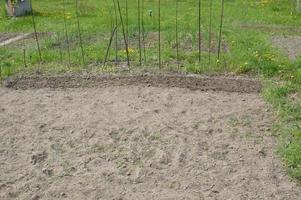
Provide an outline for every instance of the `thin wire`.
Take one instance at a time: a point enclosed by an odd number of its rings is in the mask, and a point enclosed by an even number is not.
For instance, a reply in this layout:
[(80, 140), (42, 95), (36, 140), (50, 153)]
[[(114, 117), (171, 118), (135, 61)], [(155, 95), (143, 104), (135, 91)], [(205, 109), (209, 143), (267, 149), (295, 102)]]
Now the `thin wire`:
[(138, 46), (139, 50), (139, 64), (142, 65), (142, 56), (141, 41), (141, 17), (140, 8), (141, 10), (140, 5), (140, 0), (137, 0), (137, 4), (138, 8), (137, 6), (138, 12), (138, 17), (137, 15), (138, 19), (138, 42), (139, 48)]
[(177, 61), (178, 71), (180, 67), (179, 60), (179, 47), (178, 32), (178, 0), (176, 0), (176, 53)]
[(223, 25), (224, 11), (224, 0), (221, 0), (221, 14), (220, 27), (219, 34), (218, 49), (218, 61), (220, 58), (221, 48), (222, 32)]
[(199, 50), (198, 54), (199, 64), (201, 61), (201, 0), (199, 0), (198, 11), (198, 27), (199, 35), (198, 33), (199, 38), (197, 39), (199, 39), (198, 44), (198, 49), (199, 47), (198, 52)]
[(209, 59), (208, 57), (209, 61), (209, 66), (211, 63), (211, 50), (212, 36), (211, 37), (212, 33), (212, 18), (213, 4), (213, 0), (210, 0), (210, 5), (209, 16), (210, 14), (209, 19), (209, 44), (208, 51)]
[(159, 61), (159, 68), (161, 68), (161, 2), (162, 1), (158, 0), (158, 30), (159, 28), (158, 33), (159, 31), (158, 36), (158, 45)]

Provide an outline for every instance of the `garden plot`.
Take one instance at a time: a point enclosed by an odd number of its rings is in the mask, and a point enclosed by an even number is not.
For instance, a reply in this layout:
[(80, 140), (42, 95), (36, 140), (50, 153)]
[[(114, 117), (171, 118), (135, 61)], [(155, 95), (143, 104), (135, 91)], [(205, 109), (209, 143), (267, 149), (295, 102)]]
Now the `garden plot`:
[(271, 131), (272, 120), (267, 106), (257, 92), (248, 93), (192, 90), (185, 88), (154, 87), (137, 84), (133, 86), (116, 84), (115, 86), (50, 89), (45, 88), (24, 90), (0, 89), (0, 199), (150, 199), (282, 199), (300, 199), (301, 190), (284, 174), (280, 159), (275, 153), (276, 143)]

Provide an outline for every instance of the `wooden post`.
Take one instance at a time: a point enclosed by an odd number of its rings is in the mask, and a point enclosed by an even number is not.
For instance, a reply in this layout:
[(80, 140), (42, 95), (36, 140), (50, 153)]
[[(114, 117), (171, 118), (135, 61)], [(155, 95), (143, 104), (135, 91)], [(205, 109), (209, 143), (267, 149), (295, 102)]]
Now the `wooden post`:
[(14, 14), (12, 1), (10, 0), (6, 0), (6, 3), (8, 14), (11, 16), (15, 15)]

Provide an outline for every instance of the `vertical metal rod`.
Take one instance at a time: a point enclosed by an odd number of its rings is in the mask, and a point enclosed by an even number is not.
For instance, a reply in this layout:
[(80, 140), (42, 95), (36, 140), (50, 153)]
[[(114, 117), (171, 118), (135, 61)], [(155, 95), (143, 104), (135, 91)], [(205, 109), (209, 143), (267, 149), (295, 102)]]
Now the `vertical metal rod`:
[(125, 0), (126, 6), (126, 32), (127, 42), (129, 46), (129, 22), (128, 7), (128, 0)]
[(158, 0), (158, 46), (159, 62), (159, 68), (161, 68), (161, 2), (162, 1)]
[(26, 50), (24, 47), (23, 52), (23, 60), (24, 68), (28, 67), (27, 66), (26, 57)]
[(179, 46), (178, 31), (178, 0), (176, 0), (176, 53), (177, 61), (178, 71), (180, 67), (179, 60)]
[(120, 4), (119, 0), (117, 0), (117, 3), (119, 12), (120, 20), (122, 27), (123, 35), (126, 48), (127, 60), (127, 64), (129, 68), (130, 65), (130, 60), (129, 56), (128, 45), (127, 41), (126, 36), (124, 25), (121, 11)]
[(118, 24), (117, 9), (115, 0), (113, 0), (114, 6), (115, 21), (115, 25), (117, 28), (115, 34), (115, 63), (117, 66), (118, 60)]
[(42, 58), (40, 46), (38, 36), (36, 25), (35, 18), (33, 10), (32, 1), (30, 1), (31, 13), (32, 19), (32, 23), (34, 31), (35, 38), (37, 47), (38, 49), (39, 59), (40, 65), (42, 61)]
[(106, 65), (110, 50), (112, 44), (113, 38), (117, 29), (117, 26), (114, 26), (116, 27), (112, 30), (108, 46), (106, 52), (106, 53), (104, 61), (104, 65), (103, 63), (104, 67)]
[(224, 0), (221, 0), (221, 12), (220, 27), (219, 32), (218, 47), (218, 61), (220, 58), (221, 48), (222, 32), (223, 26), (224, 10)]
[(142, 37), (143, 49), (144, 59), (144, 63), (148, 62), (147, 61), (146, 59), (146, 55), (145, 40), (145, 33), (144, 18), (144, 0), (142, 0), (141, 10), (142, 10), (141, 14), (142, 18), (141, 17), (142, 23)]
[(83, 45), (82, 36), (80, 25), (79, 15), (78, 4), (78, 0), (75, 0), (76, 2), (75, 1), (76, 5), (76, 14), (77, 24), (78, 34), (80, 45), (81, 50), (82, 62), (83, 66), (85, 63), (85, 54)]
[[(26, 37), (23, 37), (22, 41), (23, 49), (23, 53), (22, 51), (23, 55), (23, 63), (25, 69), (27, 67), (26, 54), (26, 43), (25, 45), (26, 42), (25, 41)], [(25, 20), (25, 16), (23, 16), (22, 18), (23, 22)]]
[(211, 51), (212, 35), (211, 37), (212, 33), (212, 18), (213, 4), (213, 0), (210, 0), (209, 11), (209, 39), (208, 52), (208, 56), (209, 66), (211, 63)]
[[(105, 1), (108, 9), (109, 9), (110, 24), (111, 33), (115, 32), (114, 31), (114, 24), (113, 20), (114, 22), (112, 9), (111, 3), (110, 5), (107, 1)], [(109, 47), (108, 51), (108, 55), (106, 55), (107, 58), (111, 57), (110, 56), (111, 47), (110, 49)]]
[(57, 36), (57, 43), (59, 48), (60, 60), (61, 64), (63, 64), (63, 58), (62, 49), (60, 35), (58, 31)]
[(198, 54), (199, 64), (201, 61), (201, 0), (197, 1), (199, 2), (198, 7)]
[(137, 0), (137, 10), (138, 16), (137, 14), (138, 24), (138, 42), (139, 48), (138, 46), (139, 52), (139, 64), (142, 65), (142, 57), (141, 42), (141, 21), (140, 6), (140, 0)]
[(68, 60), (68, 65), (70, 69), (71, 66), (71, 56), (70, 51), (69, 36), (67, 26), (66, 11), (66, 4), (65, 0), (63, 0), (63, 5), (64, 19), (63, 17), (64, 21), (64, 24), (65, 34), (67, 46)]

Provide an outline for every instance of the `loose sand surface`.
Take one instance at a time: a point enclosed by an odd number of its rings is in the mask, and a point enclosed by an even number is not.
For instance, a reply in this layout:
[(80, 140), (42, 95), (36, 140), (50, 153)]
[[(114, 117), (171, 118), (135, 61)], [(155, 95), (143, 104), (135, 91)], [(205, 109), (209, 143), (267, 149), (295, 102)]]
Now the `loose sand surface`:
[(196, 200), (262, 200), (301, 200), (301, 187), (289, 179), (285, 173), (279, 157), (276, 153), (276, 139), (271, 133), (272, 119), (268, 107), (258, 93), (246, 93), (191, 90), (183, 88), (169, 88), (138, 86), (133, 85), (95, 88), (35, 89), (19, 90), (0, 88), (0, 200), (14, 199), (35, 200), (62, 199), (79, 200), (88, 199), (129, 200), (135, 199), (140, 200), (173, 200), (177, 199)]
[(275, 36), (273, 37), (272, 38), (272, 45), (276, 48), (280, 49), (284, 54), (287, 54), (288, 58), (292, 60), (296, 60), (297, 58), (301, 56), (301, 36)]

